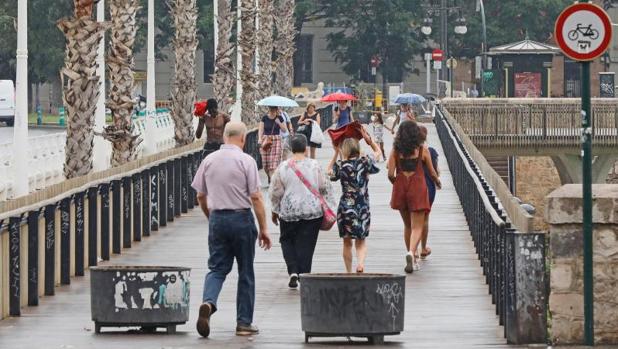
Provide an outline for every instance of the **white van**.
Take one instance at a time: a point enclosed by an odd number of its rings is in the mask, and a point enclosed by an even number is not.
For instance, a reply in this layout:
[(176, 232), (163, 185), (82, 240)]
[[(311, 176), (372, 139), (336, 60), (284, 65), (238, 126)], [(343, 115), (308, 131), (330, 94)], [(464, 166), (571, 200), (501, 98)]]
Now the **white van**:
[(15, 112), (15, 88), (12, 80), (0, 80), (0, 122), (6, 122), (8, 126), (13, 126), (14, 122)]

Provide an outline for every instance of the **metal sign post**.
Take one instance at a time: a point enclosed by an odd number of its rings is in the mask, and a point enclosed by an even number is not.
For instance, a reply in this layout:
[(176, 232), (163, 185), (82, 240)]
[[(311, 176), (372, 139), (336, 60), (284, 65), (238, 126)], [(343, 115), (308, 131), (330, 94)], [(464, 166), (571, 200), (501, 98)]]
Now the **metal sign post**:
[(584, 292), (584, 341), (586, 345), (594, 346), (594, 314), (593, 239), (592, 206), (592, 169), (591, 110), (590, 71), (590, 62), (603, 54), (607, 49), (611, 41), (612, 29), (611, 20), (605, 11), (598, 6), (588, 3), (588, 0), (584, 0), (567, 8), (558, 17), (555, 28), (555, 37), (560, 47), (566, 56), (576, 60), (581, 61), (582, 67), (581, 89), (582, 93), (582, 126), (583, 212), (583, 250)]

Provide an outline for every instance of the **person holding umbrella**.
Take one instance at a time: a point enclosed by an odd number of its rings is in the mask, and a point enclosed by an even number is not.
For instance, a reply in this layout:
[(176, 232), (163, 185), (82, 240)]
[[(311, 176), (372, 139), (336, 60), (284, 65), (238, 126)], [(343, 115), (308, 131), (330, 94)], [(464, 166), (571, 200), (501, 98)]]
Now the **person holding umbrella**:
[(280, 113), (278, 108), (287, 107), (297, 107), (298, 105), (295, 101), (279, 96), (271, 96), (258, 101), (258, 106), (268, 106), (268, 113), (261, 118), (258, 129), (258, 143), (260, 147), (260, 153), (262, 160), (263, 167), (267, 175), (268, 181), (270, 185), (272, 175), (282, 161), (282, 132), (288, 132), (286, 121)]
[(340, 128), (352, 122), (353, 118), (352, 114), (351, 107), (347, 105), (347, 100), (342, 100), (338, 101), (338, 105), (334, 108), (334, 121), (336, 124), (336, 128)]

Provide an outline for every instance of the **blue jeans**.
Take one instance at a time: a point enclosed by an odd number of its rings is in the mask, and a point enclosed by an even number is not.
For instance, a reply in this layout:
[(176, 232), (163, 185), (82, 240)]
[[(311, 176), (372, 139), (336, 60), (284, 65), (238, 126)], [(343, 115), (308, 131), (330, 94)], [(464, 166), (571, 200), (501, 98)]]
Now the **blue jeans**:
[(217, 300), (226, 277), (232, 269), (235, 258), (238, 266), (237, 309), (237, 324), (242, 325), (252, 325), (253, 319), (255, 296), (255, 287), (254, 268), (255, 246), (258, 233), (251, 210), (246, 210), (224, 210), (211, 212), (209, 220), (209, 250), (210, 256), (208, 262), (209, 272), (205, 279), (204, 285), (203, 302), (211, 304), (216, 312), (217, 306)]

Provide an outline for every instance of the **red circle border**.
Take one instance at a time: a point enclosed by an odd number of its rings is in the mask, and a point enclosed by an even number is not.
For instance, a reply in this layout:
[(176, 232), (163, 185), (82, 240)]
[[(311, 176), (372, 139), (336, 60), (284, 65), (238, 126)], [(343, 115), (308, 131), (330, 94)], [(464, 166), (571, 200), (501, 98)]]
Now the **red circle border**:
[[(612, 34), (612, 26), (611, 21), (607, 13), (600, 7), (594, 4), (588, 3), (577, 3), (566, 8), (559, 16), (555, 24), (554, 33), (557, 43), (565, 55), (577, 61), (590, 61), (599, 57), (608, 49), (611, 42)], [(562, 28), (568, 17), (574, 13), (583, 10), (592, 12), (600, 18), (604, 25), (605, 32), (606, 34), (599, 48), (587, 54), (581, 54), (571, 49), (566, 43), (562, 34)]]

